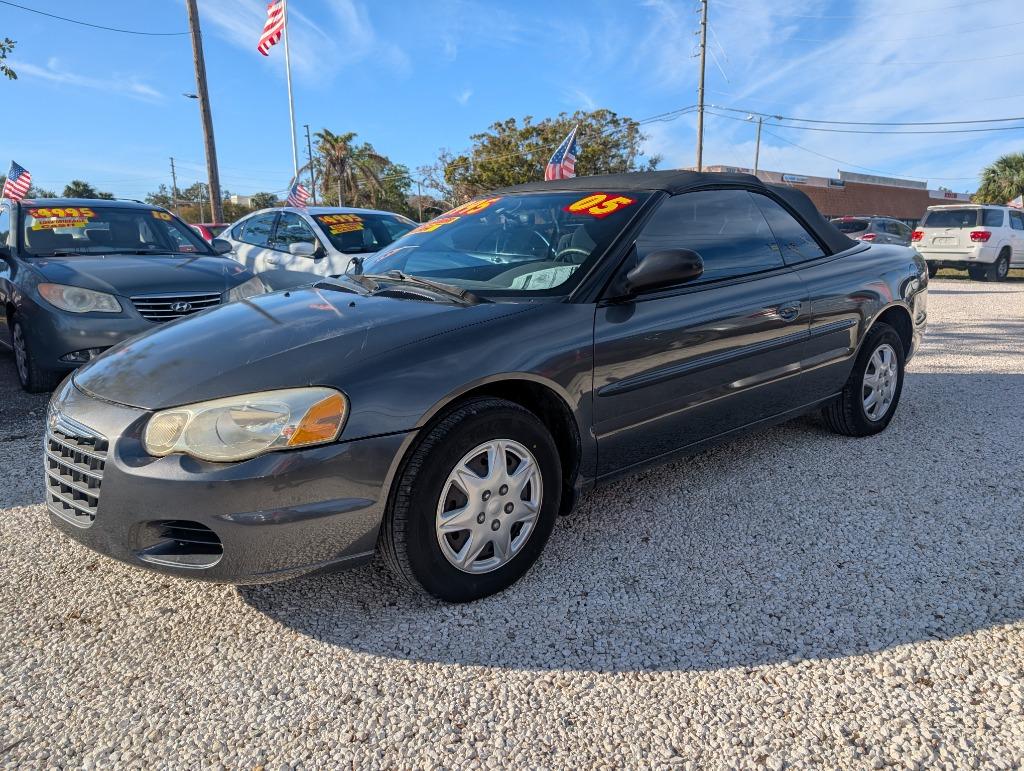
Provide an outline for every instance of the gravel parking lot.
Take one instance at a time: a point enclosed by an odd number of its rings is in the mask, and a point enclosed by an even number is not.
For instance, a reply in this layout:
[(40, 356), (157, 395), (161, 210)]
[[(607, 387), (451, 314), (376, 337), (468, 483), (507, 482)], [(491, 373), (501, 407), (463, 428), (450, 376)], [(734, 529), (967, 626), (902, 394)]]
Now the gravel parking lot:
[(587, 497), (574, 515), (561, 521), (537, 567), (504, 595), (458, 608), (428, 603), (403, 591), (380, 566), (241, 590), (159, 577), (120, 565), (59, 536), (47, 525), (39, 459), (45, 399), (19, 393), (9, 354), (0, 353), (0, 766), (48, 766), (563, 767), (854, 766), (1016, 767), (1024, 757), (1024, 279), (996, 285), (957, 280), (932, 282), (930, 335), (911, 367), (899, 412), (887, 433), (861, 441), (834, 436), (810, 417), (629, 479)]

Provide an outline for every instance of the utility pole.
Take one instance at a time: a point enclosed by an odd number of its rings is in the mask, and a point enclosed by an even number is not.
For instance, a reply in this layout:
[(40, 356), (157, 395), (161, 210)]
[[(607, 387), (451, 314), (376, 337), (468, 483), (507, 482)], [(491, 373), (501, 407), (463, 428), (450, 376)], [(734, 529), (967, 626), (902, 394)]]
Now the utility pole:
[(312, 151), (310, 128), (309, 124), (304, 124), (307, 142), (309, 161), (309, 167), (311, 183), (311, 192), (313, 204), (315, 207), (317, 205), (316, 194), (316, 181), (315, 174)]
[(215, 223), (223, 221), (223, 212), (217, 159), (207, 81), (199, 17), (196, 0), (186, 0), (187, 9), (193, 47), (194, 62), (202, 123), (203, 127), (208, 176), (208, 182), (211, 199), (212, 219)]
[(417, 195), (418, 201), (418, 218), (419, 222), (423, 222), (422, 195), (422, 184), (420, 180), (416, 180), (417, 189), (418, 193)]
[(759, 116), (757, 130), (754, 169), (754, 175), (756, 176), (759, 170), (759, 158), (762, 126), (764, 120), (763, 116)]
[(172, 182), (172, 210), (178, 213), (178, 192), (176, 178), (175, 162), (173, 156), (170, 159)]
[(708, 0), (701, 0), (700, 45), (700, 68), (698, 94), (697, 132), (696, 149), (696, 164), (698, 172), (703, 171), (703, 151), (704, 117), (705, 74), (706, 66), (707, 34)]

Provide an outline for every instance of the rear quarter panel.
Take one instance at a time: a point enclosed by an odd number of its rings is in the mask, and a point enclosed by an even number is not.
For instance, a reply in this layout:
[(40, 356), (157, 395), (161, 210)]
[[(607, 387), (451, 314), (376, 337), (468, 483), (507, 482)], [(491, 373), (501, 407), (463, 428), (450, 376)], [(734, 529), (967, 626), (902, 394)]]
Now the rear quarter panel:
[(795, 266), (797, 272), (808, 285), (811, 305), (811, 328), (806, 363), (810, 389), (825, 395), (839, 392), (845, 383), (865, 335), (880, 314), (892, 307), (901, 307), (913, 324), (922, 327), (926, 322), (927, 269), (923, 259), (913, 249), (894, 245), (857, 246), (827, 259)]

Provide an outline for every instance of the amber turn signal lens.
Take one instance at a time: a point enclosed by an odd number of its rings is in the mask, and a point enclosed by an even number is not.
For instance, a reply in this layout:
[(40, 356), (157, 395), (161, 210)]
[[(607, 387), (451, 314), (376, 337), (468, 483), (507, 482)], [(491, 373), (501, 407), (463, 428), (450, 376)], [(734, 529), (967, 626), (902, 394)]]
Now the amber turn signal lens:
[(344, 422), (346, 407), (345, 398), (340, 394), (332, 394), (310, 407), (289, 439), (287, 443), (290, 447), (328, 442), (335, 440)]

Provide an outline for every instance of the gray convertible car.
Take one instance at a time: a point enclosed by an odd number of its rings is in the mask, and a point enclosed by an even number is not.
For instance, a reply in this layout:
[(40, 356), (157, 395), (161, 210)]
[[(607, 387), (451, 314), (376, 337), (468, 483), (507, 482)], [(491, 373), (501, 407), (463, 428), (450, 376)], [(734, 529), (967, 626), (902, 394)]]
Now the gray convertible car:
[(926, 324), (927, 269), (910, 248), (852, 242), (823, 219), (801, 192), (746, 176), (672, 171), (589, 177), (519, 186), (472, 201), (418, 227), (344, 277), (306, 288), (246, 299), (124, 342), (85, 365), (55, 393), (49, 408), (45, 460), (48, 504), (56, 527), (100, 553), (152, 570), (223, 582), (262, 582), (366, 562), (378, 548), (401, 579), (447, 601), (468, 601), (502, 590), (530, 569), (556, 524), (586, 490), (611, 479), (812, 410), (821, 410), (834, 431), (853, 437), (885, 430), (898, 407), (906, 363), (917, 348)]

